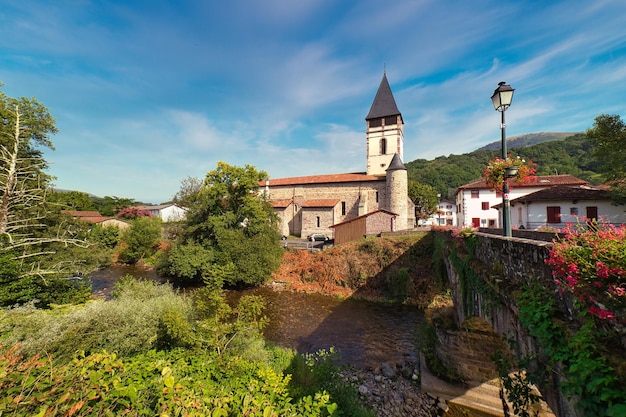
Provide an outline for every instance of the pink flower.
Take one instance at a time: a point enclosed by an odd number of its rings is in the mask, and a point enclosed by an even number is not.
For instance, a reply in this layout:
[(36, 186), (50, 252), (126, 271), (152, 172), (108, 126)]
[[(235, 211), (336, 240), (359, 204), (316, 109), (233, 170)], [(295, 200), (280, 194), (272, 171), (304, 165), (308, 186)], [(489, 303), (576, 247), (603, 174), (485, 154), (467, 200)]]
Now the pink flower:
[(579, 273), (578, 267), (574, 262), (570, 262), (567, 269), (568, 274), (574, 275)]
[(601, 318), (602, 319), (614, 319), (614, 314), (606, 309), (600, 308), (596, 306), (590, 306), (589, 311), (592, 314)]
[(566, 277), (566, 281), (569, 286), (573, 289), (578, 283), (578, 279), (576, 277), (569, 275)]
[(608, 268), (603, 262), (599, 261), (598, 260), (595, 264), (596, 268), (596, 274), (601, 278), (608, 278), (609, 274), (609, 272)]

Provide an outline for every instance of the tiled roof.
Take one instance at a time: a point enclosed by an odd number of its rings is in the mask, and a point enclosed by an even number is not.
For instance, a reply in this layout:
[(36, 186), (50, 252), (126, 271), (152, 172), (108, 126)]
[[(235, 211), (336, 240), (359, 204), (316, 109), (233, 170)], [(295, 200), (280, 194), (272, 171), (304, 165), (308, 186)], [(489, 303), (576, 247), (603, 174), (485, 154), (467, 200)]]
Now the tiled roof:
[[(319, 175), (295, 177), (285, 178), (269, 179), (269, 186), (307, 185), (332, 183), (353, 182), (378, 181), (386, 179), (384, 176), (380, 176), (368, 175), (364, 173), (348, 173), (344, 174), (335, 174)], [(260, 187), (267, 186), (266, 181), (258, 182)]]
[(315, 200), (306, 200), (302, 205), (302, 207), (312, 208), (327, 207), (331, 207), (331, 208), (335, 206), (339, 203), (340, 199), (317, 199)]
[[(539, 187), (537, 186), (549, 187), (557, 185), (569, 186), (586, 185), (587, 182), (568, 174), (563, 175), (537, 176), (535, 181), (528, 183), (518, 183), (515, 181), (510, 182), (511, 187), (519, 188), (528, 187)], [(466, 189), (491, 189), (487, 185), (485, 180), (481, 179), (461, 186), (457, 188), (457, 192)]]
[(288, 199), (285, 199), (281, 200), (272, 200), (270, 201), (270, 205), (275, 208), (287, 208), (291, 203), (292, 205), (292, 200)]
[(118, 220), (113, 217), (103, 216), (99, 212), (95, 211), (83, 211), (65, 210), (61, 212), (64, 213), (69, 214), (74, 218), (96, 224), (108, 220)]
[(582, 186), (554, 186), (517, 198), (511, 201), (520, 202), (543, 201), (566, 200), (609, 200), (610, 198), (608, 192), (594, 187)]
[(367, 120), (389, 116), (402, 115), (398, 109), (385, 73), (382, 79), (373, 102), (366, 119)]

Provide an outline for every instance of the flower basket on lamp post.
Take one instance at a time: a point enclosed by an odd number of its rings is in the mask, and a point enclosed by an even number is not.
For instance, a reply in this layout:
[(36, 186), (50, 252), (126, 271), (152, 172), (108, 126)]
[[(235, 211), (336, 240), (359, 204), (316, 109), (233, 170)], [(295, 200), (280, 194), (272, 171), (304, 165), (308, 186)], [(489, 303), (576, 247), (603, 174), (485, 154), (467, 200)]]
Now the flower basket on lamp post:
[[(516, 185), (523, 184), (527, 184), (536, 181), (536, 164), (531, 160), (527, 161), (519, 157), (513, 158), (510, 155), (505, 159), (497, 157), (489, 161), (483, 171), (483, 178), (491, 189), (499, 191), (503, 189), (505, 180), (513, 180), (512, 183)], [(509, 183), (509, 189), (512, 188)]]

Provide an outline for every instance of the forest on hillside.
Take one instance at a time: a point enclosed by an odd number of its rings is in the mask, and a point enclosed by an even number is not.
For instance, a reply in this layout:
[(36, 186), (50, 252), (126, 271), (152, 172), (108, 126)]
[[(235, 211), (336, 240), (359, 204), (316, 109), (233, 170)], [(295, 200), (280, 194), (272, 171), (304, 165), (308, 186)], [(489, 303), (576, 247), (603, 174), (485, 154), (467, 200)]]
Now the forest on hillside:
[[(581, 133), (569, 137), (562, 140), (555, 140), (521, 148), (510, 149), (508, 153), (514, 157), (518, 156), (536, 163), (537, 175), (569, 174), (594, 184), (599, 184), (601, 179), (598, 169), (598, 163), (593, 158), (591, 151), (593, 145), (588, 141), (586, 135)], [(480, 179), (483, 169), (490, 159), (501, 155), (501, 150), (477, 150), (469, 153), (458, 155), (441, 156), (432, 160), (418, 159), (405, 164), (409, 179), (433, 186), (442, 197), (452, 198), (456, 188), (464, 184)]]

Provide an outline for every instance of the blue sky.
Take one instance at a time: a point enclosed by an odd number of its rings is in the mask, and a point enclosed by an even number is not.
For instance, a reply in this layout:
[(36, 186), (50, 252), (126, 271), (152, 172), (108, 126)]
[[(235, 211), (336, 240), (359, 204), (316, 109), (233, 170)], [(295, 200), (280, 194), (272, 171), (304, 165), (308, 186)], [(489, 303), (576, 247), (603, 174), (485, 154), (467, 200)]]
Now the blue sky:
[(507, 136), (544, 131), (565, 132), (584, 131), (600, 113), (624, 115), (626, 102), (626, 3), (622, 0), (507, 1), (503, 0), (392, 0), (382, 1), (314, 0), (149, 0), (104, 1), (74, 0), (0, 0), (0, 81), (5, 95), (36, 97), (56, 119), (60, 132), (51, 138), (57, 150), (45, 153), (58, 187), (155, 203), (170, 200), (186, 176), (202, 177), (222, 160), (232, 165), (250, 164), (276, 177), (365, 171), (365, 118), (385, 70), (405, 124), (405, 161), (468, 152), (500, 138), (500, 115), (492, 107), (490, 97), (500, 80), (516, 89), (512, 105), (506, 113)]

